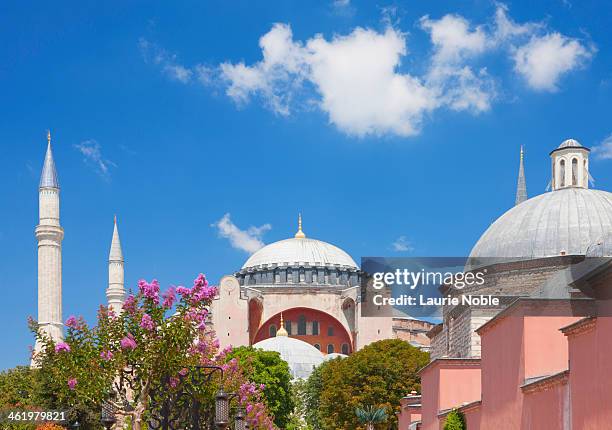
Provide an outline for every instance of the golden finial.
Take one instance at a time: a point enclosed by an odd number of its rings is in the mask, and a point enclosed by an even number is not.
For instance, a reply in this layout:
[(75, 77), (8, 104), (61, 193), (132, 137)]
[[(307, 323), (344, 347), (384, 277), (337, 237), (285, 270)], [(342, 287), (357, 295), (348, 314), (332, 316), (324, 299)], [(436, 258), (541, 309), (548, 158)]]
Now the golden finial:
[(302, 230), (302, 218), (301, 213), (299, 213), (298, 220), (298, 230), (296, 234), (295, 233), (295, 238), (304, 238), (306, 237)]
[(280, 320), (280, 328), (277, 330), (276, 335), (278, 337), (287, 337), (288, 335), (288, 333), (284, 326), (283, 315), (281, 311)]
[(49, 129), (47, 135), (48, 144), (50, 144), (51, 140), (51, 136), (50, 131)]

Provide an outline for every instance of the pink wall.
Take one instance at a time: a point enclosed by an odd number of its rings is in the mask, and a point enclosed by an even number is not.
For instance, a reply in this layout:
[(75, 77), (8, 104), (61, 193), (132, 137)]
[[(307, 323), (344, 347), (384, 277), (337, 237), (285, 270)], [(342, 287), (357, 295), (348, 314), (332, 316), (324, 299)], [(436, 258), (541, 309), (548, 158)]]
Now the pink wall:
[(587, 430), (598, 430), (611, 427), (612, 419), (612, 317), (601, 317), (596, 320), (592, 330), (568, 336), (569, 346), (570, 372), (570, 380), (569, 384), (572, 407), (572, 424), (574, 429)]
[(572, 323), (580, 319), (580, 317), (526, 316), (524, 320), (525, 375), (525, 378), (554, 374), (568, 369), (568, 346), (566, 337), (559, 329)]
[(417, 396), (408, 396), (400, 400), (401, 411), (397, 414), (398, 416), (398, 430), (408, 430), (409, 426), (412, 422), (421, 421), (421, 409), (419, 405), (421, 400), (421, 396), (415, 395)]
[[(569, 408), (568, 387), (566, 383), (558, 383), (549, 388), (528, 393), (524, 395), (523, 409), (522, 414), (522, 424), (519, 428), (523, 430), (532, 430), (549, 429), (554, 430), (569, 429)], [(579, 427), (576, 429), (583, 429)]]
[(463, 411), (465, 415), (467, 429), (472, 430), (480, 430), (481, 414), (481, 406), (472, 407), (467, 409)]
[(479, 360), (437, 359), (421, 372), (422, 404), (422, 430), (438, 430), (440, 423), (438, 416), (439, 411), (459, 406), (465, 403), (470, 403), (480, 399), (480, 373)]

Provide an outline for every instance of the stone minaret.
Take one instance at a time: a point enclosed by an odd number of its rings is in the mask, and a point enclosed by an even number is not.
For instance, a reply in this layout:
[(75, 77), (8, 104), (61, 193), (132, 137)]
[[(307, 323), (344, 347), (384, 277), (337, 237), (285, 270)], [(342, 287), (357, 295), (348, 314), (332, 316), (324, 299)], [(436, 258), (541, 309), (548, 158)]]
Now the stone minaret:
[(109, 266), (108, 270), (109, 278), (109, 285), (106, 294), (109, 308), (117, 313), (121, 312), (125, 297), (124, 282), (124, 262), (118, 230), (116, 216), (114, 222), (114, 227), (112, 239), (109, 256)]
[[(62, 306), (62, 243), (64, 232), (60, 224), (60, 189), (55, 166), (52, 154), (50, 133), (48, 133), (48, 144), (39, 186), (39, 223), (35, 229), (35, 233), (38, 243), (38, 321), (40, 330), (57, 342), (63, 339)], [(35, 353), (41, 350), (41, 344), (37, 342), (35, 348)]]
[(523, 146), (521, 146), (520, 153), (520, 161), (518, 179), (517, 184), (517, 188), (515, 201), (515, 205), (517, 205), (528, 199), (524, 169), (524, 153)]

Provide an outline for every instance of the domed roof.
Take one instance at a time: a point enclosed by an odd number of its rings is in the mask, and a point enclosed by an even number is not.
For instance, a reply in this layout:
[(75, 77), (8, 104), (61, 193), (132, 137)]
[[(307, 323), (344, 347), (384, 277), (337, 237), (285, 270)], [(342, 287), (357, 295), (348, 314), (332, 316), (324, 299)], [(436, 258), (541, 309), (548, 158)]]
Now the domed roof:
[(558, 149), (560, 149), (570, 147), (582, 147), (582, 146), (577, 140), (573, 139), (570, 138), (562, 142), (558, 147)]
[(487, 263), (487, 258), (515, 260), (520, 259), (531, 259), (564, 255), (585, 255), (589, 246), (612, 231), (612, 193), (584, 188), (572, 187), (549, 192), (532, 198), (510, 209), (492, 224), (481, 237), (472, 250), (470, 256), (472, 267), (492, 264), (493, 260)]
[(358, 268), (353, 259), (343, 250), (331, 244), (318, 240), (307, 238), (291, 238), (269, 244), (257, 251), (246, 261), (242, 267), (243, 269), (267, 264), (274, 264), (278, 265), (289, 264), (308, 263), (311, 265), (328, 265), (349, 266), (353, 268)]
[(276, 336), (256, 343), (252, 346), (255, 348), (260, 348), (267, 351), (273, 351), (278, 352), (283, 360), (288, 363), (291, 373), (294, 378), (305, 379), (309, 377), (315, 367), (319, 365), (324, 361), (323, 354), (313, 346), (303, 341), (293, 338), (285, 336)]

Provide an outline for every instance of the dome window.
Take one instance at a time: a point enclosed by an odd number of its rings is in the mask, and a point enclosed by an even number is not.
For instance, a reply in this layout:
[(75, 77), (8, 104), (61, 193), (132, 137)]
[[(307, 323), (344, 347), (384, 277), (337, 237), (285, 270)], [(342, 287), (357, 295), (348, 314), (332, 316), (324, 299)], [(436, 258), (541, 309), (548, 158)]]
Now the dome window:
[(578, 162), (577, 158), (573, 158), (572, 161), (572, 185), (574, 186), (578, 185), (577, 181), (578, 175), (578, 171), (577, 173), (578, 167)]
[(327, 349), (327, 353), (330, 354), (334, 353), (334, 345), (332, 344), (328, 344)]
[(277, 328), (275, 324), (271, 324), (269, 328), (269, 333), (270, 337), (275, 337), (277, 333)]
[(319, 350), (320, 352), (321, 348), (320, 344), (316, 343), (313, 345), (317, 350)]
[(300, 315), (298, 319), (297, 332), (298, 335), (306, 335), (306, 319), (304, 315)]
[(349, 355), (349, 347), (347, 343), (343, 343), (341, 346), (341, 353), (345, 355)]

